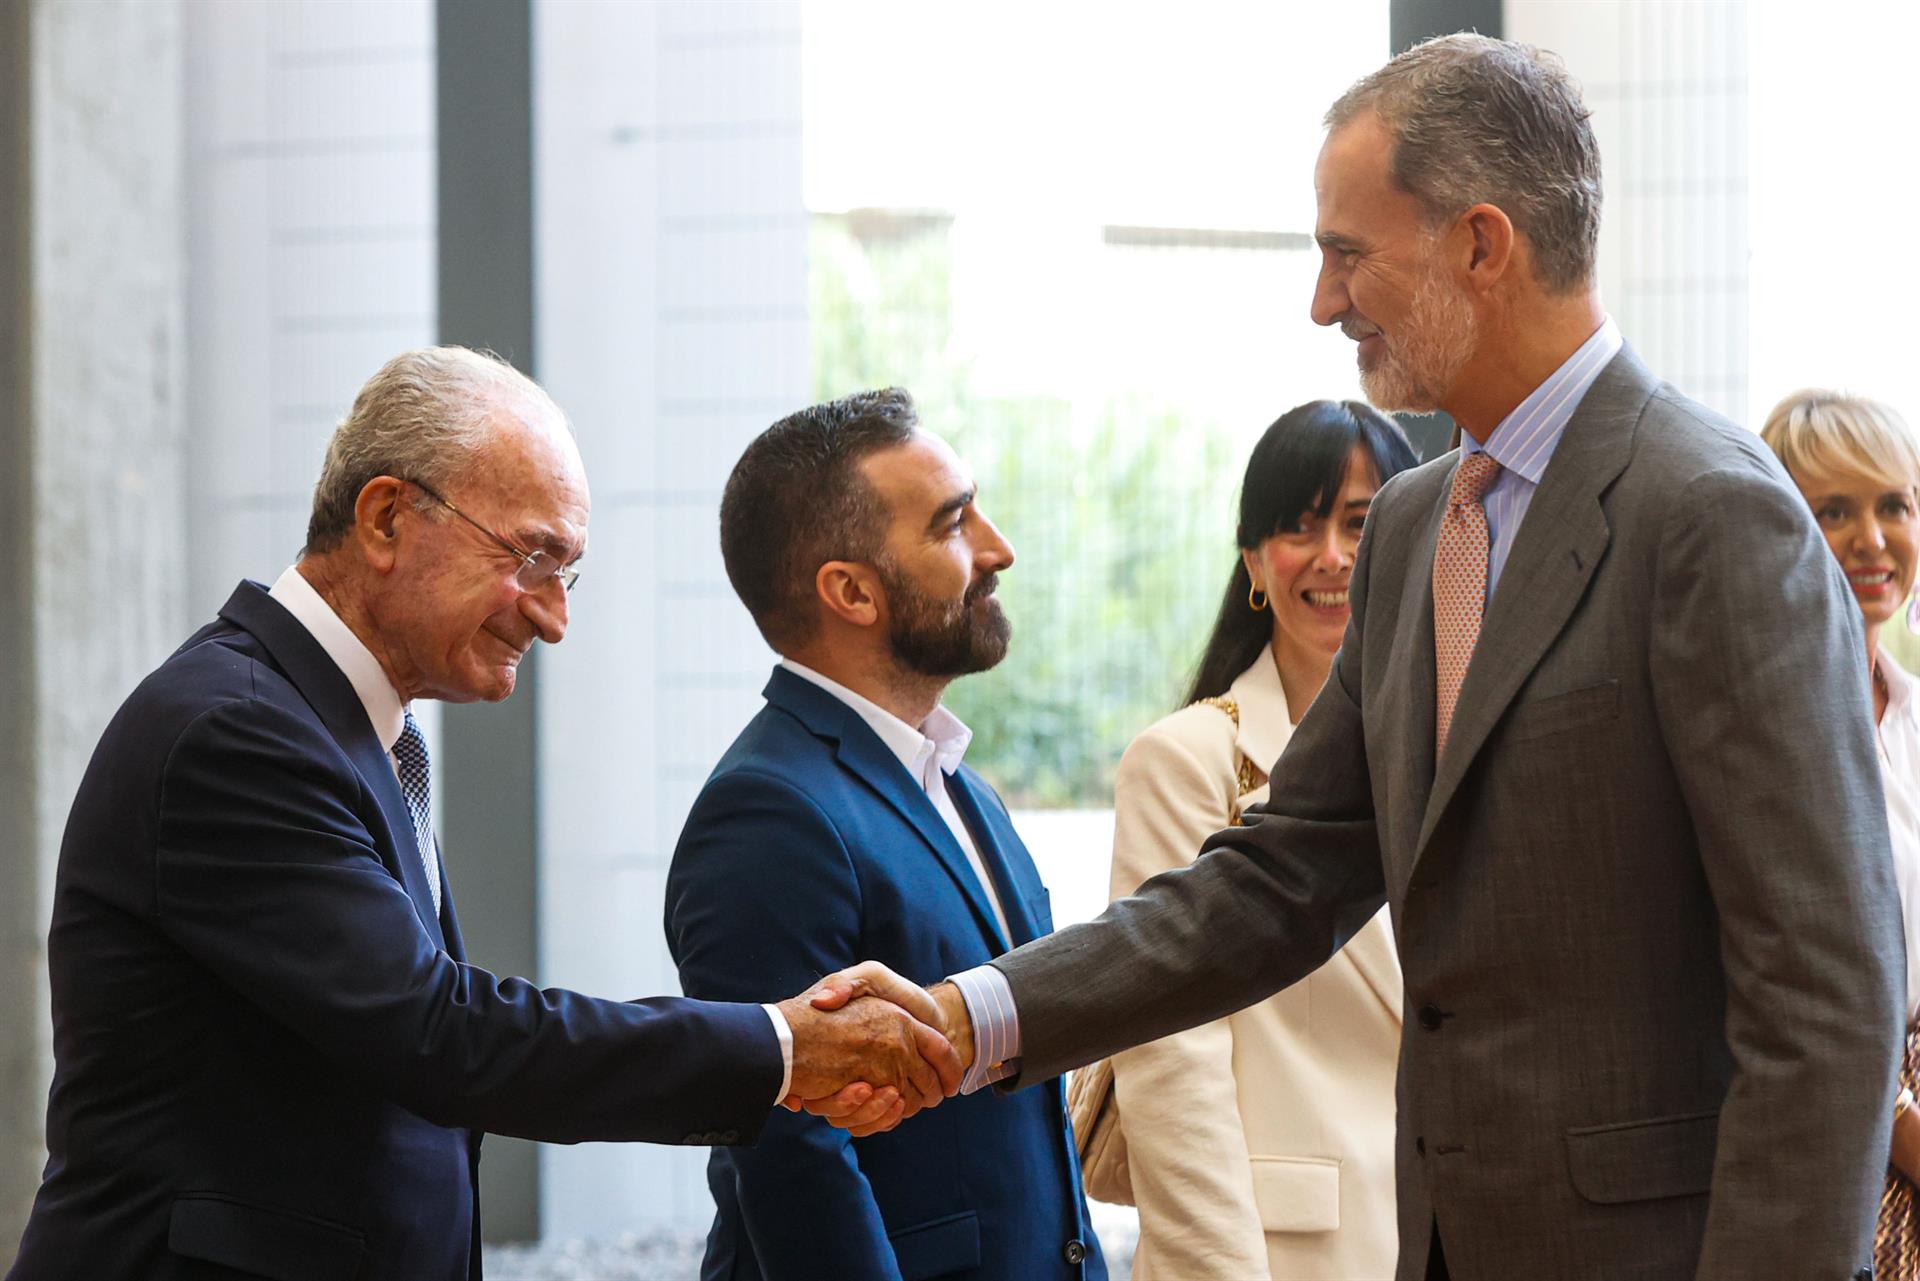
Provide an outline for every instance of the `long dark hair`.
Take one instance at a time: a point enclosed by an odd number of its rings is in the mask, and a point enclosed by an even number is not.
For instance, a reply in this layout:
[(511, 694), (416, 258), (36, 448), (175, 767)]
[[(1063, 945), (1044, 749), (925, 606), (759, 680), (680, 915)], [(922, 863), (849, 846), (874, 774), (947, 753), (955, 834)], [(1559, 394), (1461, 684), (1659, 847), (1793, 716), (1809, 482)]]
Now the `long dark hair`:
[[(1404, 434), (1394, 421), (1363, 401), (1316, 400), (1291, 409), (1268, 427), (1252, 451), (1241, 488), (1236, 539), (1239, 549), (1253, 549), (1310, 512), (1324, 519), (1332, 512), (1346, 477), (1350, 453), (1357, 443), (1365, 448), (1381, 484), (1419, 462)], [(1272, 641), (1271, 615), (1249, 608), (1250, 576), (1242, 557), (1236, 556), (1224, 599), (1184, 702), (1222, 695)]]

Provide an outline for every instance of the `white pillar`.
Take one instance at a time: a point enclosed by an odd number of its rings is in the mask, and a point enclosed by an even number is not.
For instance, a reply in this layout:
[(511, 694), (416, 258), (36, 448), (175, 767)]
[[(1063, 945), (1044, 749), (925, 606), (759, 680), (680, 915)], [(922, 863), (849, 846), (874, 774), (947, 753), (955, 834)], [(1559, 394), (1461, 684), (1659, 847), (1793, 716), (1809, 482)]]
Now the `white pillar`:
[[(601, 995), (630, 996), (679, 990), (662, 932), (664, 880), (676, 837), (701, 783), (760, 702), (772, 659), (725, 580), (718, 549), (718, 500), (725, 477), (751, 437), (810, 400), (806, 308), (806, 216), (800, 183), (800, 7), (796, 0), (635, 5), (618, 0), (534, 0), (537, 362), (542, 381), (574, 418), (593, 491), (592, 549), (565, 644), (542, 654), (538, 713), (540, 980)], [(702, 1232), (713, 1211), (704, 1181), (705, 1149), (586, 1144), (541, 1149), (543, 1234), (570, 1238), (652, 1226)]]

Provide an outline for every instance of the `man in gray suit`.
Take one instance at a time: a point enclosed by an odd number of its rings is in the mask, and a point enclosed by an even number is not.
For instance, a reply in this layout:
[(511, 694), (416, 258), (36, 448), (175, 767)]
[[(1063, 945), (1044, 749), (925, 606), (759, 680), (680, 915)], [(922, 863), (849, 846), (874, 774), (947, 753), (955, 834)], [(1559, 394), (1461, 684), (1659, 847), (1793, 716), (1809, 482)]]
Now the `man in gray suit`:
[(1322, 266), (1312, 317), (1357, 339), (1364, 385), (1378, 404), (1449, 411), (1466, 433), (1462, 449), (1393, 480), (1377, 495), (1352, 580), (1350, 628), (1330, 679), (1272, 773), (1272, 798), (1189, 868), (1160, 877), (1092, 923), (1062, 931), (934, 988), (970, 1078), (1019, 1089), (1133, 1044), (1226, 1015), (1306, 975), (1388, 902), (1406, 973), (1406, 1029), (1399, 1076), (1400, 1278), (1864, 1278), (1886, 1153), (1902, 1014), (1901, 945), (1857, 612), (1801, 500), (1757, 439), (1655, 379), (1604, 315), (1593, 278), (1601, 190), (1597, 149), (1578, 91), (1551, 55), (1474, 35), (1420, 45), (1355, 86), (1332, 109), (1316, 175)]

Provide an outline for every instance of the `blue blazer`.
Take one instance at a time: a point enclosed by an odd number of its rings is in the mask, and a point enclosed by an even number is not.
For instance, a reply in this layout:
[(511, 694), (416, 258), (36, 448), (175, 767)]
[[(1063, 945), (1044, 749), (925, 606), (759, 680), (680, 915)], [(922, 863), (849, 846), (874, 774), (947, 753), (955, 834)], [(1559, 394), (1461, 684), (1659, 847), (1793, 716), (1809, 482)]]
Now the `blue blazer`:
[[(768, 703), (726, 753), (696, 801), (676, 849), (666, 891), (666, 932), (687, 995), (719, 1000), (777, 1000), (850, 963), (875, 958), (916, 982), (933, 983), (1052, 930), (1046, 891), (997, 794), (965, 766), (952, 779), (951, 794), (997, 887), (1014, 938), (1006, 940), (959, 845), (923, 790), (859, 715), (827, 691), (778, 668), (765, 691)], [(708, 1176), (717, 1211), (703, 1268), (705, 1281), (914, 1281), (933, 1277), (1007, 1281), (1104, 1281), (1106, 1270), (1088, 1220), (1062, 1087), (1058, 1083), (1014, 1094), (983, 1092), (951, 1099), (884, 1134), (857, 1140), (811, 1116), (776, 1111), (755, 1146), (714, 1151)]]
[(138, 687), (107, 727), (79, 790), (60, 852), (49, 944), (56, 1063), (46, 1130), (50, 1156), (11, 1281), (180, 1281), (241, 1276), (306, 1281), (478, 1281), (477, 1161), (483, 1129), (546, 1140), (628, 1139), (709, 1144), (750, 1139), (763, 1123), (782, 1074), (778, 1042), (763, 1010), (664, 998), (625, 1004), (546, 990), (466, 964), (450, 890), (436, 918), (399, 784), (353, 687), (307, 630), (256, 584), (242, 583), (219, 615)]

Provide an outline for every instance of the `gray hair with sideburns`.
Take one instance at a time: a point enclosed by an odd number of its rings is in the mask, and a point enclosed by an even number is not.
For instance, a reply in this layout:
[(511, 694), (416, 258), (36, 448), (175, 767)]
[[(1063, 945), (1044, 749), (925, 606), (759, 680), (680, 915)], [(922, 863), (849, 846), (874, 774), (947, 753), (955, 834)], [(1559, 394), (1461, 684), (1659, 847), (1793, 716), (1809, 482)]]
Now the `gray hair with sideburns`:
[(1532, 246), (1536, 276), (1550, 292), (1567, 293), (1592, 284), (1602, 203), (1600, 153), (1579, 88), (1557, 55), (1532, 46), (1465, 33), (1439, 37), (1414, 46), (1350, 87), (1328, 110), (1324, 124), (1335, 130), (1367, 111), (1377, 113), (1394, 139), (1391, 171), (1395, 184), (1420, 200), (1433, 227), (1484, 201), (1501, 209)]

